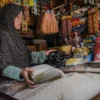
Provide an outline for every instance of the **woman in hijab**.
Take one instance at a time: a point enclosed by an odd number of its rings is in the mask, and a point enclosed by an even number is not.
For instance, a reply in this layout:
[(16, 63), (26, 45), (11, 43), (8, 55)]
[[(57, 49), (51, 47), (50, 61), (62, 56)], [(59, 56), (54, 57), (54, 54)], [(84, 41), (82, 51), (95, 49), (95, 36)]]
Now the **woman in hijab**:
[(24, 78), (26, 82), (27, 82), (30, 87), (34, 87), (34, 82), (31, 81), (28, 76), (28, 73), (33, 71), (35, 70), (30, 67), (31, 63), (39, 64), (43, 63), (46, 59), (46, 55), (47, 57), (49, 53), (53, 51), (53, 50), (44, 51), (40, 52), (29, 52), (23, 40), (18, 33), (18, 31), (16, 30), (20, 29), (22, 20), (23, 12), (23, 7), (15, 4), (7, 4), (1, 9), (0, 14), (0, 71), (1, 75), (9, 78), (17, 80), (22, 81), (23, 79)]

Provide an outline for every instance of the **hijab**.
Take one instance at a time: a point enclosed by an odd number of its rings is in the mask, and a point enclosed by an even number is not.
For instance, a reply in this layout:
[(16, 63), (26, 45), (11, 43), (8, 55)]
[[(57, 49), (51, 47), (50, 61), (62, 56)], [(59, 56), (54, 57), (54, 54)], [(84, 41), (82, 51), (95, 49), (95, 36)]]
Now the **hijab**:
[(14, 20), (21, 11), (23, 11), (23, 7), (15, 4), (8, 4), (6, 5), (1, 9), (0, 14), (0, 71), (1, 71), (5, 68), (10, 65), (15, 66), (21, 68), (30, 66), (30, 55), (25, 45), (24, 41), (20, 36), (17, 30), (15, 29), (14, 24)]

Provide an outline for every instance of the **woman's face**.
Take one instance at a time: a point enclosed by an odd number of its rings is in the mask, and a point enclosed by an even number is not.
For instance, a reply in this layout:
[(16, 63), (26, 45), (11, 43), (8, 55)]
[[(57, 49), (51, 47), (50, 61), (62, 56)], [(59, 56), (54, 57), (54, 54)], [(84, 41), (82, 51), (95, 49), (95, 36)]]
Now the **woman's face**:
[(17, 28), (17, 30), (21, 28), (22, 18), (22, 14), (23, 16), (22, 12), (22, 10), (15, 19), (14, 22), (14, 26), (16, 30)]

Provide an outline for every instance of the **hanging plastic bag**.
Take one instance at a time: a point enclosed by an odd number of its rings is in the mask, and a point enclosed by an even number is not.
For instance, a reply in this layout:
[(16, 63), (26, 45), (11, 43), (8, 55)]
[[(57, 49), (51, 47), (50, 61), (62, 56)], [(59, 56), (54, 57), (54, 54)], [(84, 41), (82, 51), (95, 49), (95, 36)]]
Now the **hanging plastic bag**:
[(54, 13), (51, 11), (47, 10), (43, 15), (41, 15), (38, 21), (37, 32), (39, 34), (47, 35), (48, 34), (54, 34), (59, 32), (58, 26)]

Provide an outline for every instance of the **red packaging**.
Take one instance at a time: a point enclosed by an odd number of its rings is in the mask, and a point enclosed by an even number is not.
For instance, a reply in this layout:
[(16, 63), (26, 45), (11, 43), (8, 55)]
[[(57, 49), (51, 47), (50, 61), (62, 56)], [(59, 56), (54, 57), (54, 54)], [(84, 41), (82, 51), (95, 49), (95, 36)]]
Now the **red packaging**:
[(96, 61), (100, 60), (100, 37), (96, 38), (95, 42), (94, 51), (94, 61)]

